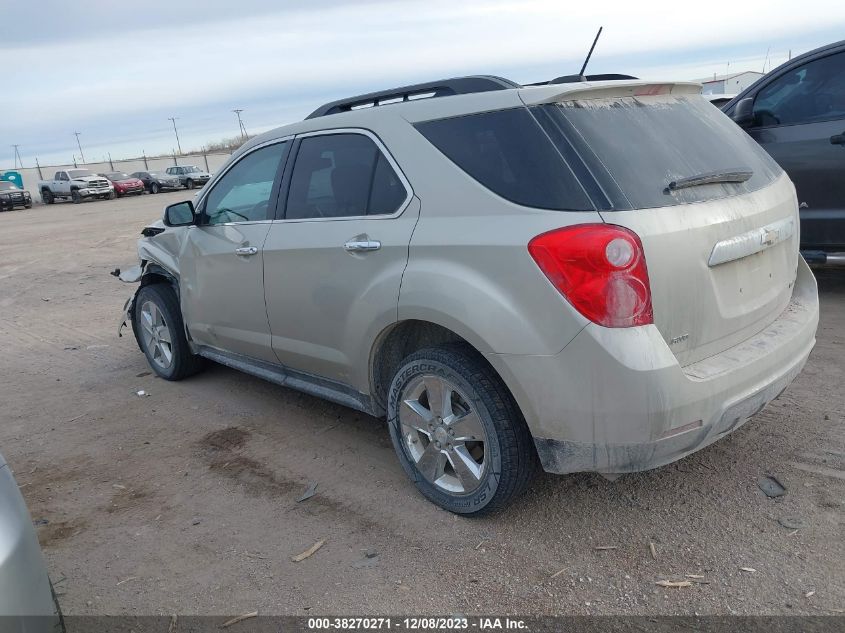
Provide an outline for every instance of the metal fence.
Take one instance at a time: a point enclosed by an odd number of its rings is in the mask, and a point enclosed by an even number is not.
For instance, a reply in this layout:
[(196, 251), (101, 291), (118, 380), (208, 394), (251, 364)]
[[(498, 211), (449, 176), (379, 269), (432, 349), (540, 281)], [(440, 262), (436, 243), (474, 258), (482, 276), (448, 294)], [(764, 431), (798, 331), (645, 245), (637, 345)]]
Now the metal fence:
[(95, 173), (103, 173), (115, 171), (125, 172), (130, 174), (138, 171), (163, 171), (168, 167), (176, 165), (194, 165), (213, 174), (228, 160), (231, 154), (227, 152), (217, 152), (213, 153), (197, 153), (181, 155), (149, 157), (144, 156), (137, 158), (80, 164), (55, 165), (13, 169), (21, 174), (25, 188), (31, 191), (35, 200), (39, 199), (38, 180), (52, 180), (55, 172), (68, 169), (79, 168), (86, 168)]

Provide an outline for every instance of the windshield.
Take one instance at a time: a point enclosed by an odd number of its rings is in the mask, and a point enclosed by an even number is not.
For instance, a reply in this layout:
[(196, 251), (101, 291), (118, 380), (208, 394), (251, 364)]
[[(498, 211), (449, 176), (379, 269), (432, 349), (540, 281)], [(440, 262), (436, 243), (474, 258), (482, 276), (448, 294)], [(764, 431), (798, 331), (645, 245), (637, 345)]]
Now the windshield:
[(73, 179), (90, 176), (94, 176), (93, 172), (87, 169), (73, 169), (67, 171), (68, 175)]
[(121, 172), (112, 172), (104, 174), (107, 179), (114, 180), (124, 180), (132, 178), (128, 174)]
[(187, 166), (182, 169), (184, 169), (184, 173), (198, 173), (202, 170), (199, 169), (195, 166)]
[(0, 181), (0, 191), (17, 190), (18, 188), (14, 183), (6, 181)]
[(162, 173), (160, 172), (148, 172), (148, 176), (152, 178), (160, 178), (162, 175)]

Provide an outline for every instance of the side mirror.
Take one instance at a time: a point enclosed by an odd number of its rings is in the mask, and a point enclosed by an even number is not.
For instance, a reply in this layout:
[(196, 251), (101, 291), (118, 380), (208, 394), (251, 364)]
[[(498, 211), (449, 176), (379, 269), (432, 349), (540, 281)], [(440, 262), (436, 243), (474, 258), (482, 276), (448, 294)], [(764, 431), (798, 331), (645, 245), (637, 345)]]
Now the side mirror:
[(735, 123), (741, 127), (751, 127), (754, 123), (753, 104), (753, 98), (745, 98), (736, 103), (732, 117)]
[(168, 206), (165, 208), (163, 221), (165, 225), (170, 227), (189, 226), (196, 223), (196, 215), (192, 201), (185, 201)]

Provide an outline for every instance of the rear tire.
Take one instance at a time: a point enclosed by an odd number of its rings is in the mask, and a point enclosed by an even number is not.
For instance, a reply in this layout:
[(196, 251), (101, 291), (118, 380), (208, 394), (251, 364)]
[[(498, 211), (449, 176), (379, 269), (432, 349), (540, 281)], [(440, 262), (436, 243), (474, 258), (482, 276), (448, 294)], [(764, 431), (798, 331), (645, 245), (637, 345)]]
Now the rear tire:
[(136, 295), (133, 310), (133, 330), (139, 346), (146, 356), (149, 364), (155, 373), (166, 380), (177, 381), (197, 373), (202, 367), (202, 358), (191, 353), (186, 337), (178, 300), (175, 291), (168, 284), (160, 283), (142, 287)]
[(53, 195), (50, 190), (43, 190), (41, 193), (42, 201), (46, 204), (51, 205), (49, 204), (54, 204), (55, 200)]
[(388, 395), (388, 423), (392, 441), (402, 467), (422, 494), (432, 502), (451, 512), (467, 515), (482, 515), (504, 507), (524, 491), (537, 471), (538, 460), (532, 436), (516, 403), (494, 370), (469, 345), (459, 344), (421, 350), (407, 357), (393, 378)]

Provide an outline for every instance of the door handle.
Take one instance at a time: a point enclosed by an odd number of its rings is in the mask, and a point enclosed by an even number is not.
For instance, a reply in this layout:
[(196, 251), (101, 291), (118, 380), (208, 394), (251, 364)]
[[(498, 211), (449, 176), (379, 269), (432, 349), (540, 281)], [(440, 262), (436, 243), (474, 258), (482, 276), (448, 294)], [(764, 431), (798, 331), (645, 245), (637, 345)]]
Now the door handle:
[(830, 137), (830, 143), (833, 144), (845, 145), (845, 133), (834, 135)]
[(258, 248), (253, 246), (248, 247), (240, 247), (235, 249), (235, 254), (239, 256), (250, 256), (255, 254), (258, 252)]
[(379, 250), (381, 247), (381, 242), (376, 240), (349, 240), (344, 245), (344, 249), (348, 252), (367, 252)]

